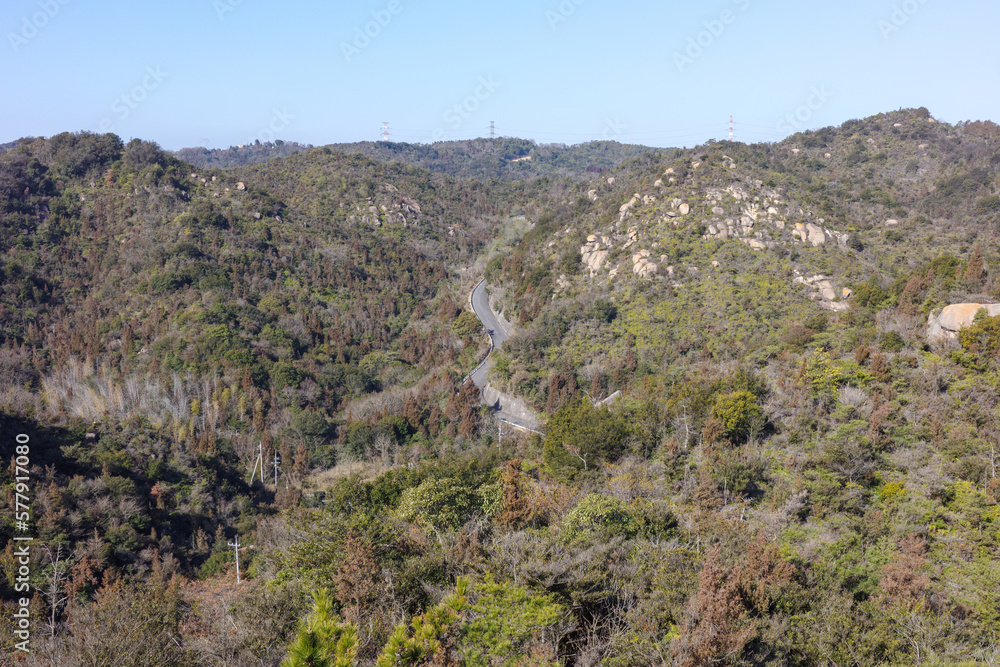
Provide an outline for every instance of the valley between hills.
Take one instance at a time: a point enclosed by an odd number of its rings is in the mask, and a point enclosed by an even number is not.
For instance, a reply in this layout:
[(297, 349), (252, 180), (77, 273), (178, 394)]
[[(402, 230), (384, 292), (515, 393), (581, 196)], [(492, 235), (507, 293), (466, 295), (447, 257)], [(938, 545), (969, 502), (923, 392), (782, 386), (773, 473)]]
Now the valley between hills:
[[(0, 453), (0, 545), (0, 647), (11, 656), (20, 599), (18, 537), (32, 536), (29, 610), (36, 630), (20, 665), (300, 665), (321, 653), (334, 665), (995, 665), (1000, 659), (1000, 399), (1000, 126), (989, 121), (944, 124), (923, 108), (892, 111), (764, 144), (712, 142), (688, 150), (602, 142), (565, 146), (505, 138), (431, 144), (363, 143), (316, 147), (292, 143), (170, 152), (149, 141), (86, 132), (24, 139), (0, 147)], [(30, 526), (14, 518), (23, 491), (30, 491)]]

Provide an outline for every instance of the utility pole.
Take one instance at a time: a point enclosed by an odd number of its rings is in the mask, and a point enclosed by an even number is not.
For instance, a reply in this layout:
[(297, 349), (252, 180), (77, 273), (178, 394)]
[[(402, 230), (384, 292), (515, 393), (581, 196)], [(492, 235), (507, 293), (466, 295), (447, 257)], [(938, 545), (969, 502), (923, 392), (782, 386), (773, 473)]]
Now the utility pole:
[(259, 466), (261, 474), (261, 480), (263, 484), (263, 470), (262, 447), (262, 442), (258, 442), (258, 456), (255, 460), (251, 478), (250, 483), (252, 485), (257, 471)]
[(240, 572), (239, 551), (239, 539), (237, 534), (235, 543), (228, 543), (228, 546), (235, 547), (236, 563), (237, 584), (240, 584), (241, 580)]
[(274, 473), (274, 477), (275, 491), (277, 491), (278, 468), (280, 461), (277, 451), (275, 449), (273, 460)]

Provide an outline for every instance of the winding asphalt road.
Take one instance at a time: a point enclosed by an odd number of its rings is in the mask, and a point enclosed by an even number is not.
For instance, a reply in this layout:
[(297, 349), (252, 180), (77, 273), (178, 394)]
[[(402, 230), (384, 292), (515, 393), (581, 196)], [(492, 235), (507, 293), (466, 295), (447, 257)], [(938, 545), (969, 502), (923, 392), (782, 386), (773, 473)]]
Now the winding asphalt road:
[[(486, 283), (485, 279), (475, 286), (470, 296), (470, 303), (473, 311), (485, 328), (490, 337), (492, 345), (490, 353), (487, 357), (469, 376), (481, 392), (487, 384), (487, 375), (492, 362), (491, 357), (493, 351), (499, 349), (508, 338), (507, 333), (490, 307), (488, 297), (486, 293)], [(506, 399), (502, 397), (492, 407), (497, 410), (496, 415), (500, 420), (518, 429), (539, 433), (537, 420), (526, 418), (524, 414), (524, 409), (515, 409), (516, 414), (512, 414), (509, 405), (505, 407), (503, 403)], [(483, 398), (484, 403), (488, 402)]]
[(470, 376), (476, 386), (481, 390), (486, 384), (492, 350), (499, 349), (508, 337), (506, 333), (490, 307), (486, 289), (486, 282), (484, 278), (474, 289), (471, 294), (470, 300), (473, 311), (486, 329), (491, 339), (492, 347), (490, 355), (472, 372)]

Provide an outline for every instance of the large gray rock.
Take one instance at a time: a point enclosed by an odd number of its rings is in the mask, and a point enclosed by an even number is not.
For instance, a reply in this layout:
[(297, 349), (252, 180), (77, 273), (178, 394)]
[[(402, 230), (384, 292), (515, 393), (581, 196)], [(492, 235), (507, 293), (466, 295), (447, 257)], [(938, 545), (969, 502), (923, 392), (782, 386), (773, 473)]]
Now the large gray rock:
[(958, 331), (972, 324), (976, 314), (981, 309), (985, 309), (990, 317), (1000, 315), (1000, 304), (961, 303), (947, 306), (939, 313), (933, 312), (929, 315), (927, 336), (929, 341), (938, 342), (957, 338)]

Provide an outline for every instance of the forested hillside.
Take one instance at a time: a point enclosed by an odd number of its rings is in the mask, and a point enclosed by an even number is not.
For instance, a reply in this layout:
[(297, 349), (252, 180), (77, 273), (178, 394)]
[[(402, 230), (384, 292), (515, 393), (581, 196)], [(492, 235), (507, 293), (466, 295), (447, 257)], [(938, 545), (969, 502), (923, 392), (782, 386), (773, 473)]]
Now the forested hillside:
[[(529, 140), (510, 138), (498, 138), (416, 144), (397, 142), (364, 142), (333, 144), (323, 147), (329, 150), (347, 154), (359, 154), (380, 162), (393, 161), (466, 180), (523, 180), (544, 177), (587, 179), (594, 174), (612, 169), (634, 156), (661, 150), (643, 146), (622, 144), (614, 141), (596, 141), (570, 146), (559, 144), (538, 144)], [(218, 149), (186, 148), (176, 152), (176, 157), (203, 168), (247, 166), (290, 155), (311, 148), (300, 144), (277, 141), (273, 143)]]
[[(652, 150), (602, 143), (557, 150), (509, 139), (432, 145), (371, 144), (358, 151), (332, 145), (222, 169), (193, 166), (147, 142), (84, 133), (21, 141), (0, 154), (0, 379), (4, 459), (13, 459), (16, 432), (31, 436), (35, 650), (25, 664), (298, 665), (427, 665), (994, 664), (1000, 659), (1000, 514), (996, 443), (1000, 440), (1000, 318), (979, 316), (953, 339), (929, 339), (927, 319), (954, 302), (995, 303), (1000, 296), (996, 236), (1000, 213), (1000, 127), (987, 121), (948, 126), (920, 109), (888, 113), (758, 146), (721, 142), (686, 150)], [(489, 349), (466, 295), (482, 275), (514, 334), (492, 358), (491, 382), (545, 416), (545, 435), (520, 433), (498, 422), (463, 378)], [(14, 466), (2, 470), (0, 597), (14, 605)], [(239, 539), (242, 582), (235, 579), (234, 540)], [(608, 408), (594, 403), (621, 391)]]

